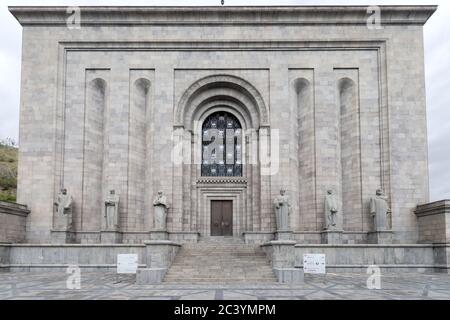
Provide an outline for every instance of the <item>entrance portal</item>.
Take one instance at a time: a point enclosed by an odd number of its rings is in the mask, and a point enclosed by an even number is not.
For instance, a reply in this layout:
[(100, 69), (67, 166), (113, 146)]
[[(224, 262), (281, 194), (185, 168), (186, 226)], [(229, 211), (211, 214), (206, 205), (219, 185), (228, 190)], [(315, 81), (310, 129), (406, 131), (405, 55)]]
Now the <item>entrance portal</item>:
[(211, 236), (233, 236), (232, 221), (233, 215), (232, 204), (232, 200), (211, 200)]

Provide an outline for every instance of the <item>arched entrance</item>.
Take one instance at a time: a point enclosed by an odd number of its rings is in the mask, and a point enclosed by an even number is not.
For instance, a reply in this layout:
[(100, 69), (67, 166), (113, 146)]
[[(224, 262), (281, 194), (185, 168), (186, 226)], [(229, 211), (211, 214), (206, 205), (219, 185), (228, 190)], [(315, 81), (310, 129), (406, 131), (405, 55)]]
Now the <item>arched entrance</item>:
[[(260, 142), (265, 141), (269, 134), (268, 110), (259, 92), (244, 79), (230, 75), (214, 75), (197, 80), (185, 91), (175, 109), (174, 129), (175, 145), (182, 146), (180, 152), (183, 162), (175, 165), (174, 184), (174, 194), (181, 197), (174, 196), (173, 218), (172, 231), (190, 231), (199, 232), (201, 236), (209, 236), (215, 234), (213, 226), (215, 222), (212, 211), (217, 210), (225, 213), (216, 215), (222, 217), (218, 221), (232, 227), (224, 233), (235, 236), (241, 236), (244, 231), (267, 231), (271, 230), (270, 194), (270, 176), (262, 176), (259, 160)], [(261, 223), (264, 215), (265, 221)]]

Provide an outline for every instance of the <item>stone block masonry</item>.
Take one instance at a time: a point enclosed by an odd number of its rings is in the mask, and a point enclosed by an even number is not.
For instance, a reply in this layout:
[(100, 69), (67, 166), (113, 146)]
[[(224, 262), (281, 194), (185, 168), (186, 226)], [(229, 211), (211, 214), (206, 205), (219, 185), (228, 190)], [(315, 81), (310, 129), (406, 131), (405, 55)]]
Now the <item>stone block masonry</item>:
[[(303, 253), (325, 252), (330, 270), (361, 270), (373, 263), (390, 270), (449, 270), (449, 201), (425, 205), (429, 201), (423, 27), (437, 6), (381, 6), (380, 30), (368, 27), (367, 6), (275, 7), (80, 7), (80, 29), (68, 29), (66, 7), (9, 7), (23, 28), (23, 35), (18, 182), (18, 201), (28, 207), (9, 205), (7, 214), (0, 211), (2, 242), (29, 242), (28, 246), (16, 244), (2, 246), (1, 261), (10, 269), (58, 268), (73, 262), (88, 268), (113, 269), (117, 253), (135, 252), (140, 254), (140, 279), (144, 283), (161, 281), (181, 244), (203, 254), (199, 243), (220, 235), (243, 239), (247, 245), (263, 245), (279, 281), (303, 281), (299, 259)], [(377, 232), (368, 204), (378, 188), (383, 189), (390, 212), (389, 230)], [(53, 205), (60, 188), (66, 188), (73, 199), (73, 228), (65, 233), (57, 227), (60, 218)], [(287, 233), (276, 233), (274, 199), (283, 187), (291, 202)], [(167, 197), (167, 233), (155, 234), (153, 199), (159, 190)], [(114, 190), (119, 198), (114, 234), (102, 232), (107, 191)], [(331, 188), (336, 198), (336, 231), (325, 231), (324, 196)], [(237, 134), (230, 138), (229, 127)], [(67, 246), (58, 242), (76, 242)]]
[(419, 205), (415, 211), (418, 220), (419, 242), (424, 243), (450, 243), (450, 200), (443, 200), (427, 204)]
[[(283, 186), (293, 201), (289, 224), (294, 238), (320, 244), (324, 225), (323, 198), (328, 187), (335, 190), (340, 211), (338, 221), (342, 227), (342, 243), (364, 243), (372, 227), (368, 204), (377, 187), (384, 190), (392, 210), (392, 243), (417, 243), (419, 236), (416, 216), (411, 214), (417, 205), (428, 201), (427, 137), (423, 55), (423, 26), (435, 10), (435, 6), (380, 6), (382, 30), (367, 28), (367, 8), (348, 6), (334, 7), (294, 6), (285, 7), (81, 7), (80, 29), (70, 30), (67, 26), (66, 7), (9, 7), (23, 27), (23, 35), (18, 200), (31, 210), (27, 223), (26, 240), (35, 243), (50, 243), (56, 220), (53, 202), (61, 187), (67, 188), (74, 199), (72, 240), (78, 242), (99, 243), (106, 192), (114, 189), (120, 197), (118, 235), (114, 241), (142, 243), (153, 226), (153, 209), (151, 201), (157, 191), (162, 189), (170, 204), (167, 220), (169, 233), (197, 233), (202, 237), (211, 234), (211, 201), (232, 201), (232, 236), (245, 234), (248, 242), (269, 240), (275, 229), (273, 199)], [(202, 124), (215, 112), (226, 112), (236, 118), (242, 130), (242, 169), (238, 177), (205, 177), (202, 171)]]
[(30, 212), (25, 205), (0, 201), (0, 243), (20, 243), (26, 241), (26, 219)]

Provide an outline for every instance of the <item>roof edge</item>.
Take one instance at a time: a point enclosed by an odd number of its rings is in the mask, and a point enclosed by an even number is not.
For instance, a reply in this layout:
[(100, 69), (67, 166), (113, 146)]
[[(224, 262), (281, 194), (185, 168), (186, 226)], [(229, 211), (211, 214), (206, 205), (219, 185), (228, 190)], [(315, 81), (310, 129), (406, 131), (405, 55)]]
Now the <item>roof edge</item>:
[[(81, 24), (90, 25), (120, 25), (185, 24), (199, 25), (206, 24), (228, 25), (257, 24), (263, 25), (290, 24), (312, 25), (321, 24), (349, 24), (360, 25), (365, 24), (372, 13), (367, 12), (369, 6), (236, 6), (195, 7), (175, 6), (169, 7), (163, 6), (80, 6)], [(68, 10), (68, 6), (8, 6), (9, 10), (22, 26), (35, 25), (64, 25), (73, 12)], [(437, 9), (436, 5), (425, 5), (421, 6), (379, 6), (381, 13), (381, 25), (424, 25)]]

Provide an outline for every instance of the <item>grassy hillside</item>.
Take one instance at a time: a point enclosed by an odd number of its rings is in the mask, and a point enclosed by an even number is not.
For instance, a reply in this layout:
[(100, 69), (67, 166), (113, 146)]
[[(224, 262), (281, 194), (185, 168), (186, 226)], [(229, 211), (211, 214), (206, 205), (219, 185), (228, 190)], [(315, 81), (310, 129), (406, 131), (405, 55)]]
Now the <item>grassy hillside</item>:
[(15, 147), (3, 142), (0, 142), (0, 201), (7, 201), (16, 202), (17, 175), (18, 149)]

